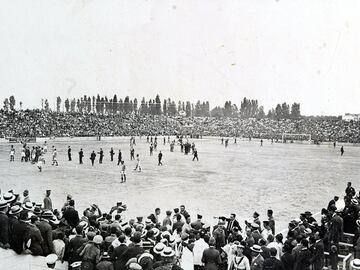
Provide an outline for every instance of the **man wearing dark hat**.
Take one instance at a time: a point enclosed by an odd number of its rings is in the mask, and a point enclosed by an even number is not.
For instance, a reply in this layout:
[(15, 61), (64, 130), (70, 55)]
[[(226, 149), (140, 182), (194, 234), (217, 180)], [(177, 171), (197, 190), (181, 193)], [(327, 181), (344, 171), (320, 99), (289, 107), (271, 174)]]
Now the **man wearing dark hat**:
[(125, 235), (120, 235), (118, 238), (120, 245), (115, 248), (111, 255), (111, 260), (114, 261), (114, 269), (117, 270), (123, 269), (123, 267), (125, 267), (126, 262), (123, 256), (123, 255), (128, 249), (128, 248), (125, 242), (126, 242), (126, 238)]
[(9, 242), (9, 227), (8, 216), (6, 215), (8, 207), (8, 205), (6, 201), (2, 200), (0, 200), (0, 248), (5, 248), (5, 249), (10, 247)]
[(221, 263), (221, 259), (219, 250), (215, 249), (215, 247), (216, 241), (214, 237), (210, 237), (209, 242), (209, 248), (208, 248), (203, 251), (202, 260), (205, 266), (205, 270), (218, 270)]
[(49, 222), (51, 221), (49, 221), (53, 216), (52, 212), (49, 210), (45, 211), (44, 212), (41, 217), (42, 217), (41, 220), (35, 223), (36, 225), (39, 229), (41, 233), (41, 235), (43, 239), (42, 245), (43, 255), (47, 255), (54, 252), (53, 241), (52, 228)]

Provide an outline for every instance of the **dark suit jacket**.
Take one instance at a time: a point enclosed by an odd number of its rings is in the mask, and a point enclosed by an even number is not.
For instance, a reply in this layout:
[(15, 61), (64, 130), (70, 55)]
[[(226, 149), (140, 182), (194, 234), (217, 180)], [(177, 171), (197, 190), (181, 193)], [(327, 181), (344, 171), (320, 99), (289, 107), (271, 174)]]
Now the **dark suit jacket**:
[(41, 235), (43, 239), (42, 245), (43, 255), (46, 256), (53, 252), (54, 251), (53, 244), (52, 228), (50, 224), (47, 222), (43, 220), (38, 222), (37, 221), (36, 225), (39, 229), (41, 233)]
[(263, 268), (264, 259), (259, 253), (259, 256), (258, 256), (252, 260), (251, 265), (251, 269), (254, 270), (262, 270)]
[(274, 270), (285, 270), (283, 263), (274, 257), (270, 257), (266, 259), (265, 258), (263, 266), (263, 270), (271, 269)]
[(41, 235), (41, 233), (37, 226), (34, 224), (29, 224), (29, 233), (31, 241), (31, 243), (30, 248), (29, 248), (33, 255), (43, 255), (42, 246), (43, 239)]
[(125, 263), (126, 265), (126, 263), (129, 259), (134, 258), (138, 255), (144, 253), (144, 249), (140, 246), (139, 245), (135, 245), (130, 247), (122, 254), (123, 259)]
[(24, 245), (30, 238), (28, 225), (24, 222), (22, 221), (18, 221), (20, 222), (15, 223), (13, 228), (14, 236), (13, 234), (13, 239), (11, 247), (16, 253), (20, 254), (22, 253), (24, 249)]
[(8, 216), (4, 213), (0, 212), (0, 243), (4, 244), (4, 245), (9, 243), (9, 233)]
[(230, 219), (227, 219), (228, 222), (227, 227), (226, 229), (228, 234), (229, 234), (234, 227), (238, 227), (240, 231), (241, 228), (239, 222), (236, 220), (232, 221), (234, 222), (230, 221)]
[(303, 248), (298, 255), (295, 261), (294, 270), (306, 270), (310, 269), (310, 265), (311, 253), (309, 249), (305, 248)]
[(221, 262), (220, 253), (218, 250), (213, 247), (208, 247), (210, 248), (205, 249), (202, 256), (202, 261), (205, 265), (205, 270), (217, 270)]
[(63, 217), (72, 228), (76, 227), (79, 222), (79, 217), (78, 213), (74, 208), (69, 206), (65, 211), (63, 215)]
[(15, 227), (18, 222), (19, 222), (17, 218), (13, 216), (9, 216), (8, 219), (8, 231), (9, 241), (10, 247), (14, 246), (15, 238), (16, 238), (15, 233)]
[(77, 251), (83, 244), (87, 242), (87, 240), (81, 236), (79, 235), (77, 235), (69, 241), (68, 249), (69, 257), (69, 262), (81, 261), (81, 258), (78, 252)]
[(293, 270), (294, 266), (294, 256), (290, 253), (286, 252), (286, 254), (285, 252), (281, 258), (281, 262), (282, 262), (285, 269), (286, 270)]
[(125, 269), (125, 265), (127, 261), (125, 261), (125, 259), (123, 255), (128, 249), (128, 247), (124, 244), (119, 245), (121, 246), (116, 247), (111, 255), (111, 259), (114, 263), (114, 269), (116, 270), (120, 270)]
[(331, 218), (330, 222), (328, 235), (329, 243), (332, 243), (337, 244), (340, 240), (342, 236), (343, 232), (343, 219), (339, 216), (336, 214)]
[(314, 244), (314, 250), (312, 256), (310, 260), (310, 262), (313, 266), (313, 269), (316, 270), (322, 270), (324, 266), (324, 244), (322, 240), (319, 241)]

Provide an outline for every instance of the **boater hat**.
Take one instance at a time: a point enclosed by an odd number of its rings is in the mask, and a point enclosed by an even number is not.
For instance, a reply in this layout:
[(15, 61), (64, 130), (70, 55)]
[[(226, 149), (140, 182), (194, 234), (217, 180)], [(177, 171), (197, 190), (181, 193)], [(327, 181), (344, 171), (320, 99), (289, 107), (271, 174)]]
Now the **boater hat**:
[(154, 246), (153, 250), (155, 254), (161, 254), (161, 253), (164, 249), (165, 248), (165, 244), (164, 244), (160, 242), (158, 243)]
[(152, 260), (154, 259), (153, 255), (149, 253), (145, 252), (146, 253), (141, 254), (137, 261), (138, 261), (139, 265), (140, 264), (142, 259), (146, 258), (150, 258)]
[(255, 252), (257, 253), (261, 253), (262, 251), (261, 247), (258, 245), (253, 245), (250, 249)]
[(6, 193), (3, 195), (3, 199), (8, 202), (13, 202), (11, 201), (15, 200), (16, 196), (12, 193), (8, 193), (10, 192)]
[(356, 223), (359, 228), (360, 226), (360, 219), (356, 220)]
[(360, 202), (356, 199), (354, 197), (351, 201), (354, 205), (358, 205), (359, 203)]
[(8, 206), (8, 202), (1, 199), (0, 200), (0, 209), (6, 208)]
[(53, 265), (55, 264), (58, 258), (59, 257), (55, 254), (49, 254), (45, 259), (46, 262), (48, 266)]
[(360, 269), (360, 259), (355, 259), (350, 262), (350, 267), (351, 265), (352, 269)]
[(153, 228), (151, 229), (154, 233), (154, 237), (158, 237), (160, 233), (160, 230), (157, 228)]
[(12, 206), (9, 212), (9, 215), (14, 215), (19, 214), (23, 209), (18, 205), (14, 205), (16, 206)]
[(31, 202), (27, 202), (24, 204), (23, 205), (24, 210), (33, 211), (33, 204)]
[(53, 214), (51, 210), (47, 210), (43, 212), (42, 215), (43, 218), (52, 218), (53, 216)]
[(175, 253), (172, 248), (168, 247), (165, 247), (161, 253), (161, 256), (164, 257), (172, 257), (176, 254)]

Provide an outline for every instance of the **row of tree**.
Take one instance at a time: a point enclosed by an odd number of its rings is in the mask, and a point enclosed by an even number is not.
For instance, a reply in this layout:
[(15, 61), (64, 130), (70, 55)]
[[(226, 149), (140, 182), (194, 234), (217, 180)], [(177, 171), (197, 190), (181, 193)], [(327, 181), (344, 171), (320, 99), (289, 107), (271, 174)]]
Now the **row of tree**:
[(255, 100), (244, 98), (241, 102), (239, 109), (234, 103), (233, 105), (231, 101), (226, 101), (224, 107), (218, 106), (211, 110), (211, 116), (216, 117), (238, 117), (246, 119), (249, 118), (255, 118), (260, 119), (264, 118), (279, 119), (299, 119), (301, 116), (300, 107), (300, 103), (292, 103), (290, 111), (290, 105), (285, 102), (281, 104), (277, 104), (275, 108), (269, 110), (267, 114), (265, 114), (263, 106), (259, 106), (258, 100)]
[[(235, 104), (230, 101), (226, 101), (223, 107), (218, 106), (210, 110), (210, 106), (208, 101), (198, 101), (195, 105), (189, 101), (180, 101), (176, 102), (170, 98), (166, 99), (161, 102), (160, 96), (156, 95), (155, 99), (146, 100), (144, 96), (139, 104), (137, 98), (131, 99), (127, 95), (124, 99), (118, 98), (116, 94), (111, 98), (99, 95), (90, 97), (86, 95), (80, 98), (74, 99), (65, 98), (64, 103), (59, 95), (56, 100), (56, 112), (64, 111), (67, 113), (73, 113), (77, 112), (84, 113), (107, 114), (123, 114), (134, 113), (158, 115), (167, 115), (171, 116), (180, 115), (188, 117), (224, 117), (255, 118), (260, 119), (264, 118), (279, 119), (297, 119), (301, 117), (300, 107), (300, 103), (293, 103), (291, 106), (285, 102), (281, 104), (277, 104), (276, 108), (270, 109), (266, 115), (263, 106), (260, 106), (258, 100), (245, 98), (241, 101), (240, 108)], [(16, 102), (14, 96), (4, 99), (4, 110), (15, 110), (15, 106)], [(42, 99), (42, 109), (46, 111), (50, 111), (49, 103), (47, 99)], [(20, 109), (22, 104), (20, 101)]]

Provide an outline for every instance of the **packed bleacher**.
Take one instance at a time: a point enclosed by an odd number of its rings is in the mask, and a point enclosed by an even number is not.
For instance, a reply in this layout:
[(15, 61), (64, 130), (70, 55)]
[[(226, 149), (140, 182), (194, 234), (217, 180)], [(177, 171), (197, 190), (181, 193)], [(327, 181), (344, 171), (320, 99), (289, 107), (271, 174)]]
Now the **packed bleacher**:
[(39, 110), (11, 111), (7, 112), (0, 110), (0, 137), (5, 138), (44, 137), (85, 136), (119, 136), (154, 135), (199, 134), (205, 136), (211, 136), (248, 137), (280, 140), (283, 133), (300, 134), (309, 134), (314, 142), (341, 142), (360, 143), (360, 123), (329, 119), (312, 119), (308, 118), (275, 120), (266, 118), (262, 119), (219, 118), (207, 117), (190, 118), (148, 114), (106, 115), (75, 113), (50, 112)]
[(76, 198), (68, 195), (64, 203), (56, 209), (52, 204), (51, 191), (47, 191), (42, 203), (31, 198), (29, 191), (25, 190), (21, 196), (11, 190), (1, 194), (0, 205), (0, 249), (12, 249), (18, 254), (31, 254), (35, 256), (45, 256), (50, 268), (67, 261), (70, 269), (106, 269), (133, 270), (150, 269), (198, 270), (202, 269), (211, 270), (223, 269), (230, 270), (281, 269), (298, 270), (331, 268), (336, 269), (346, 260), (345, 267), (352, 265), (353, 269), (358, 269), (360, 254), (360, 192), (356, 192), (349, 181), (343, 200), (336, 196), (321, 210), (321, 216), (315, 218), (311, 212), (306, 211), (289, 222), (287, 233), (282, 234), (276, 226), (276, 213), (269, 209), (266, 217), (261, 221), (258, 212), (253, 213), (253, 220), (247, 221), (243, 224), (238, 221), (235, 213), (219, 217), (215, 226), (202, 221), (204, 213), (189, 214), (184, 205), (171, 210), (157, 208), (146, 216), (126, 219), (129, 210), (124, 202), (119, 202), (105, 213), (94, 203), (85, 209), (76, 209)]

